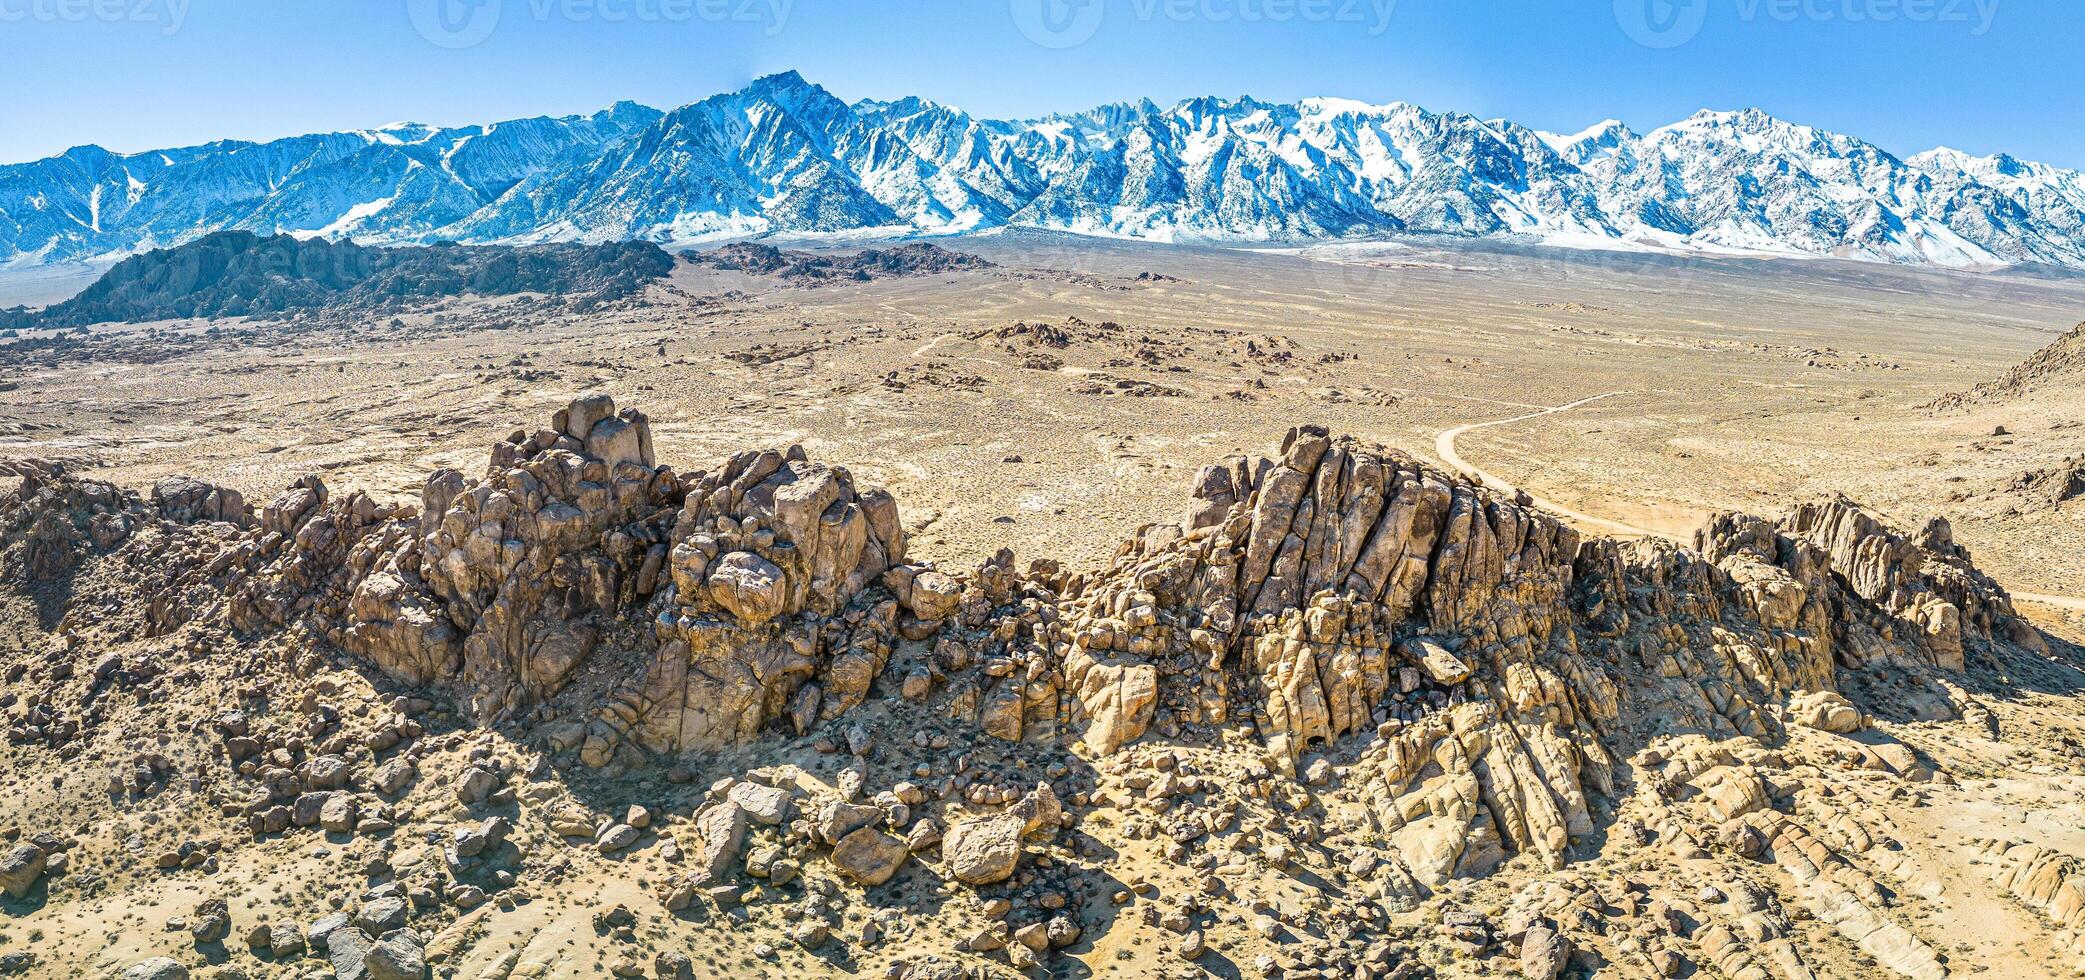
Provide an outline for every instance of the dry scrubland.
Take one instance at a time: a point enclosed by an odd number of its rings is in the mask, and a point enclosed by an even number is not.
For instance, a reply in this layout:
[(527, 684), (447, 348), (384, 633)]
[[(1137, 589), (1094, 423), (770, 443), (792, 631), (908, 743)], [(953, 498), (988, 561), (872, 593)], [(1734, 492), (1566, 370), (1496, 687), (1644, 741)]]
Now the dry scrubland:
[[(0, 968), (35, 975), (415, 976), (1010, 975), (1826, 977), (2069, 976), (2085, 964), (2085, 776), (2076, 609), (2001, 595), (2085, 596), (2085, 374), (1928, 407), (2003, 374), (2085, 318), (2085, 281), (1792, 263), (1393, 244), (1250, 252), (1007, 235), (955, 241), (996, 268), (810, 285), (684, 264), (643, 300), (575, 315), (526, 300), (475, 300), (397, 316), (105, 326), (66, 351), (0, 367), (0, 453), (26, 477), (5, 503), (6, 590)], [(1436, 455), (1443, 432), (1594, 398), (1574, 408), (1462, 432), (1457, 455), (1569, 516), (1567, 522), (1456, 481)], [(244, 494), (124, 500), (78, 477), (138, 490), (178, 474)], [(792, 523), (773, 495), (813, 485), (830, 523)], [(1404, 563), (1360, 550), (1404, 505)], [(1851, 497), (1771, 523), (1709, 518), (1726, 510), (1773, 516), (1835, 492)], [(492, 445), (530, 480), (479, 483)], [(600, 535), (571, 537), (540, 516), (561, 505)], [(1699, 547), (1604, 539), (1616, 524)], [(596, 393), (643, 415), (592, 423)]]

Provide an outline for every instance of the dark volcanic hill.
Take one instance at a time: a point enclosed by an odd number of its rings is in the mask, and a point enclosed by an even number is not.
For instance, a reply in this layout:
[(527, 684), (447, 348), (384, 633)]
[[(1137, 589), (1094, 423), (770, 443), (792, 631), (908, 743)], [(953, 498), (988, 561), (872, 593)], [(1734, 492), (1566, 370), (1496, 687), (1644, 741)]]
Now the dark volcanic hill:
[(624, 298), (671, 271), (674, 259), (654, 244), (635, 242), (525, 246), (469, 246), (450, 244), (388, 248), (281, 235), (265, 237), (242, 231), (219, 232), (175, 248), (155, 250), (123, 260), (76, 297), (40, 311), (0, 311), (0, 326), (59, 328), (114, 321), (135, 322), (191, 317), (267, 315), (330, 306), (384, 306), (406, 301), (458, 296), (530, 293), (610, 299)]

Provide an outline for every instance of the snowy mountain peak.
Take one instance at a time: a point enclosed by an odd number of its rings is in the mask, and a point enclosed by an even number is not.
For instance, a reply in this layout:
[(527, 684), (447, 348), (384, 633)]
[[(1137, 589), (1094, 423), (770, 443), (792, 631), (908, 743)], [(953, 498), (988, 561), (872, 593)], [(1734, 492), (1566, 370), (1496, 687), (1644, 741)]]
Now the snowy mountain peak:
[(824, 89), (806, 79), (794, 69), (755, 78), (738, 94), (775, 99), (791, 98), (810, 93), (813, 89), (823, 94)]
[(1420, 110), (1408, 103), (1402, 102), (1393, 102), (1378, 104), (1353, 99), (1329, 97), (1314, 97), (1301, 100), (1297, 105), (1304, 114), (1329, 117), (1344, 115), (1359, 117), (1378, 117), (1412, 113)]
[(932, 100), (917, 96), (908, 96), (897, 100), (885, 101), (866, 99), (856, 102), (852, 107), (856, 112), (868, 115), (873, 114), (899, 117), (943, 110), (948, 108)]
[(1808, 142), (1817, 131), (1807, 127), (1787, 122), (1756, 108), (1746, 108), (1735, 110), (1701, 110), (1686, 119), (1652, 131), (1648, 136), (1654, 138), (1664, 135), (1684, 135), (1696, 138), (1730, 138), (1734, 135), (1772, 137), (1792, 142)]
[(117, 155), (105, 148), (96, 144), (83, 144), (69, 148), (59, 155), (56, 159), (78, 162), (91, 162), (100, 163), (116, 159)]
[(1557, 154), (1577, 165), (1582, 166), (1611, 155), (1619, 148), (1638, 139), (1636, 134), (1619, 120), (1609, 118), (1571, 135), (1538, 132), (1537, 136)]
[(1958, 169), (1969, 167), (1976, 158), (1962, 151), (1942, 146), (1909, 156), (1906, 162), (1922, 167)]
[(1208, 96), (1161, 107), (1147, 98), (1031, 120), (985, 120), (920, 96), (847, 103), (791, 70), (665, 113), (627, 100), (588, 114), (448, 128), (413, 123), (257, 143), (236, 141), (123, 155), (92, 146), (0, 169), (0, 264), (116, 256), (227, 229), (348, 237), (372, 243), (647, 239), (680, 242), (771, 233), (820, 234), (872, 229), (934, 234), (1011, 225), (1165, 240), (1266, 241), (1420, 232), (1521, 236), (1580, 245), (1600, 243), (1979, 267), (2032, 261), (2085, 268), (2085, 174), (1996, 154), (1977, 158), (1943, 147), (1902, 160), (1862, 140), (1782, 120), (1756, 108), (1702, 112), (1641, 135), (1612, 118), (1567, 136), (1403, 103), (1315, 97), (1291, 103)]

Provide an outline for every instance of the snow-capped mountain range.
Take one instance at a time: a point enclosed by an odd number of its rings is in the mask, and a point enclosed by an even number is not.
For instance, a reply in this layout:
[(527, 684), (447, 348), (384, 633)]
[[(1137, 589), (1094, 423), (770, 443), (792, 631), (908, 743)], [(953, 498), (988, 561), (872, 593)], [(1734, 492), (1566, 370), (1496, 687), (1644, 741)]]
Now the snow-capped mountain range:
[(1163, 108), (1147, 100), (1024, 121), (985, 120), (922, 98), (847, 103), (791, 71), (666, 113), (625, 101), (593, 114), (444, 129), (418, 125), (120, 154), (89, 145), (31, 163), (0, 166), (0, 264), (106, 259), (227, 229), (348, 237), (365, 243), (653, 240), (671, 244), (768, 234), (939, 234), (1018, 226), (1150, 239), (1231, 242), (1306, 241), (1420, 232), (1522, 236), (1569, 245), (1822, 256), (1971, 268), (2038, 262), (2085, 269), (2085, 174), (1999, 155), (1977, 158), (1944, 148), (1901, 158), (1856, 138), (1785, 122), (1756, 110), (1708, 112), (1641, 134), (1611, 120), (1570, 136), (1415, 106), (1320, 98), (1284, 104), (1202, 97)]

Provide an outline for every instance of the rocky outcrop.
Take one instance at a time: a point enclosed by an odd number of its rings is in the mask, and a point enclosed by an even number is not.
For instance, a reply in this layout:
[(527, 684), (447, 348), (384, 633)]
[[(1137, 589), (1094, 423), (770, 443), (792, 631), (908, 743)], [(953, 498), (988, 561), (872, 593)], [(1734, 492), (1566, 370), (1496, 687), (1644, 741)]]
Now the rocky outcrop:
[(161, 480), (154, 485), (151, 492), (152, 507), (164, 520), (185, 524), (213, 520), (246, 527), (252, 519), (251, 509), (237, 490), (218, 486), (186, 476), (177, 476)]
[[(1309, 427), (1293, 429), (1272, 458), (1227, 460), (1199, 471), (1181, 522), (1142, 527), (1104, 568), (1079, 574), (1002, 551), (976, 570), (950, 571), (910, 561), (896, 500), (796, 448), (738, 453), (712, 469), (682, 472), (656, 462), (647, 418), (592, 395), (494, 445), (484, 474), (433, 473), (415, 506), (335, 493), (311, 477), (249, 514), (236, 495), (190, 483), (163, 483), (150, 506), (113, 488), (38, 468), (0, 508), (6, 552), (28, 577), (70, 567), (97, 551), (166, 556), (167, 591), (245, 631), (293, 630), (328, 643), (405, 685), (443, 690), (480, 722), (518, 722), (556, 757), (601, 767), (706, 751), (778, 730), (870, 751), (844, 719), (875, 698), (916, 705), (1008, 742), (1078, 742), (1090, 756), (1119, 755), (1142, 739), (1256, 738), (1270, 771), (1324, 782), (1326, 756), (1342, 757), (1341, 792), (1387, 855), (1369, 885), (1388, 900), (1418, 899), (1519, 856), (1556, 869), (1598, 831), (1632, 755), (1673, 798), (1699, 798), (1715, 823), (1768, 820), (1776, 794), (1753, 760), (1708, 750), (1648, 758), (1638, 750), (1662, 736), (1777, 741), (1790, 721), (1827, 733), (1857, 732), (1866, 716), (1837, 692), (1841, 670), (1885, 661), (1946, 675), (2000, 644), (2037, 648), (2038, 638), (1938, 522), (1908, 536), (1843, 498), (1804, 506), (1778, 521), (1720, 514), (1688, 549), (1663, 541), (1587, 540), (1553, 517), (1399, 453)], [(988, 886), (1014, 875), (1025, 839), (1056, 822), (1035, 795), (1011, 810), (912, 825), (897, 801), (867, 806), (849, 789), (817, 810), (818, 839), (857, 882), (887, 882), (914, 851), (938, 847), (955, 879)], [(700, 880), (727, 878), (746, 849), (747, 826), (787, 822), (792, 795), (771, 784), (723, 788), (698, 822)], [(1924, 961), (1885, 927), (1820, 883), (1816, 913), (1917, 976)], [(1807, 846), (1779, 825), (1763, 823), (1730, 839), (1754, 851)], [(1895, 762), (1867, 747), (1884, 770), (1930, 776), (1907, 751)], [(1545, 968), (1560, 947), (1544, 939), (1529, 948)]]
[(2085, 966), (2085, 861), (2055, 848), (2034, 843), (2002, 839), (1971, 840), (1970, 845), (1989, 866), (1989, 875), (2004, 892), (2060, 930), (2052, 952), (2069, 964), (2073, 972)]
[(423, 488), (417, 548), (402, 548), (395, 563), (407, 586), (415, 549), (425, 590), (444, 613), (460, 640), (456, 661), (474, 714), (483, 719), (505, 716), (557, 693), (613, 630), (621, 613), (642, 607), (664, 583), (662, 563), (670, 515), (682, 492), (678, 476), (653, 464), (648, 421), (635, 411), (618, 412), (606, 395), (579, 399), (534, 433), (518, 431), (494, 448), (484, 479), (470, 482), (454, 471), (436, 472)]
[(19, 485), (0, 504), (8, 544), (19, 549), (15, 558), (31, 580), (51, 580), (72, 570), (91, 551), (109, 549), (127, 538), (143, 517), (137, 495), (103, 482), (73, 478), (62, 464), (38, 460), (8, 462), (0, 471), (19, 479)]
[(1939, 410), (1960, 410), (1983, 404), (2002, 404), (2038, 394), (2072, 390), (2085, 372), (2085, 322), (2073, 327), (2036, 353), (1993, 380), (1981, 383), (1966, 391), (1949, 393), (1927, 406)]
[(802, 284), (813, 285), (995, 268), (994, 263), (972, 254), (949, 250), (930, 243), (913, 243), (886, 249), (867, 249), (851, 254), (832, 254), (782, 249), (757, 242), (735, 242), (704, 252), (682, 251), (682, 259), (712, 268), (775, 277)]
[(1916, 534), (1906, 535), (1891, 528), (1879, 516), (1842, 497), (1801, 505), (1781, 522), (1785, 534), (1807, 540), (1827, 555), (1834, 575), (1852, 593), (1894, 619), (1898, 632), (1922, 645), (1934, 664), (1955, 671), (1964, 667), (1965, 642), (2002, 640), (2031, 647), (2040, 643), (2034, 631), (2015, 613), (2005, 592), (1973, 566), (1968, 551), (1953, 542), (1951, 526), (1942, 517), (1929, 520)]
[(848, 470), (811, 464), (800, 449), (739, 454), (715, 472), (692, 475), (664, 546), (665, 579), (655, 622), (659, 645), (641, 679), (619, 691), (596, 725), (596, 747), (626, 737), (651, 750), (670, 752), (722, 744), (750, 736), (771, 720), (787, 715), (800, 731), (861, 704), (886, 664), (901, 616), (910, 615), (880, 582), (904, 558), (905, 540), (894, 499), (879, 489), (857, 486)]
[(427, 479), (419, 506), (380, 506), (362, 494), (335, 501), (321, 482), (309, 478), (272, 501), (231, 565), (235, 621), (247, 628), (303, 621), (403, 683), (452, 687), (480, 721), (508, 718), (558, 695), (601, 650), (649, 664), (613, 689), (586, 739), (589, 757), (603, 762), (624, 744), (668, 753), (742, 739), (786, 713), (808, 725), (858, 706), (884, 666), (901, 619), (948, 614), (938, 571), (911, 569), (906, 603), (883, 586), (887, 571), (903, 567), (904, 537), (893, 498), (876, 488), (857, 488), (847, 470), (811, 464), (800, 449), (742, 453), (715, 470), (682, 474), (655, 464), (648, 419), (600, 395), (575, 400), (543, 429), (518, 431), (495, 446), (482, 479), (443, 469)]
[(211, 573), (225, 590), (232, 624), (247, 630), (302, 625), (403, 682), (431, 686), (454, 673), (458, 660), (457, 630), (438, 613), (419, 575), (419, 552), (413, 545), (416, 511), (405, 505), (383, 505), (361, 492), (337, 500), (317, 477), (307, 477), (278, 495), (262, 509), (258, 525), (212, 566)]
[[(1100, 576), (1074, 583), (1062, 597), (1072, 641), (1066, 658), (1077, 699), (1071, 717), (1087, 723), (1089, 745), (1106, 752), (1143, 732), (1152, 687), (1162, 688), (1154, 714), (1170, 723), (1226, 720), (1235, 695), (1248, 700), (1265, 737), (1291, 759), (1310, 745), (1371, 727), (1387, 718), (1386, 692), (1454, 694), (1467, 674), (1442, 683), (1440, 670), (1461, 655), (1486, 661), (1500, 678), (1510, 663), (1528, 664), (1556, 635), (1579, 538), (1569, 528), (1420, 465), (1409, 457), (1305, 428), (1292, 431), (1278, 460), (1231, 460), (1197, 474), (1194, 505), (1181, 526), (1146, 528)], [(1408, 642), (1433, 633), (1444, 641)]]
[[(1842, 496), (1802, 504), (1776, 522), (1739, 514), (1718, 515), (1697, 537), (1697, 547), (1745, 585), (1759, 624), (1775, 630), (1795, 626), (1824, 645), (1839, 663), (1856, 666), (1874, 659), (1913, 659), (1951, 671), (1961, 671), (1969, 648), (2001, 642), (2040, 652), (2047, 648), (2036, 630), (2015, 612), (2005, 591), (1975, 567), (1967, 550), (1954, 543), (1949, 523), (1936, 517), (1914, 534), (1902, 533), (1877, 514)], [(1805, 689), (1829, 689), (1829, 661), (1821, 661), (1821, 675), (1804, 678)]]
[(1909, 980), (1940, 980), (1950, 975), (1938, 952), (1886, 912), (1887, 901), (1873, 879), (1797, 823), (1775, 815), (1758, 822), (1771, 839), (1772, 858), (1797, 882), (1814, 917), (1831, 925), (1878, 962)]

